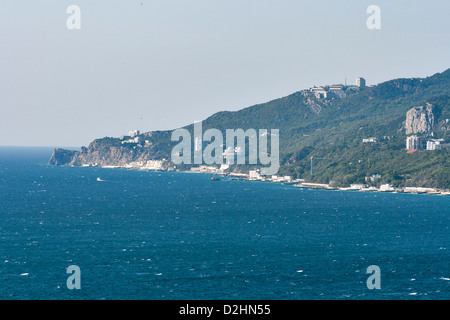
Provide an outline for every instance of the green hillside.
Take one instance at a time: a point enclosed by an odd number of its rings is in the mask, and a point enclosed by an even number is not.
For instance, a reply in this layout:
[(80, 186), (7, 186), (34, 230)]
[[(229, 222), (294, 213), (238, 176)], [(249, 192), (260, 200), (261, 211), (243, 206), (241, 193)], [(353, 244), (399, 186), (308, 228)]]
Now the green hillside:
[[(339, 186), (367, 182), (375, 184), (389, 183), (396, 187), (411, 186), (450, 188), (450, 148), (430, 151), (422, 150), (409, 154), (405, 149), (406, 134), (404, 124), (408, 110), (427, 104), (432, 104), (434, 121), (432, 131), (417, 133), (425, 141), (432, 138), (440, 138), (450, 143), (450, 95), (450, 68), (444, 72), (425, 78), (398, 79), (385, 82), (375, 86), (362, 88), (344, 87), (342, 92), (344, 96), (338, 97), (332, 93), (326, 97), (317, 98), (307, 90), (299, 91), (288, 96), (233, 112), (225, 111), (217, 113), (203, 121), (203, 129), (216, 128), (223, 132), (227, 129), (280, 129), (280, 173), (313, 182), (330, 183)], [(139, 149), (132, 145), (124, 145), (119, 138), (98, 139), (86, 150), (88, 154), (101, 149), (115, 148), (121, 150), (133, 159), (156, 158), (169, 158), (171, 150), (176, 143), (170, 141), (171, 131), (159, 131), (141, 134), (142, 138), (151, 142)], [(311, 157), (326, 159), (314, 162), (314, 174), (311, 175)], [(363, 143), (363, 139), (376, 136), (378, 143)], [(234, 166), (233, 171), (247, 171), (249, 166)], [(381, 178), (372, 182), (367, 178), (377, 173)], [(187, 125), (187, 129), (192, 130), (193, 125)]]
[[(282, 162), (280, 173), (311, 181), (325, 183), (332, 182), (339, 186), (366, 181), (366, 177), (376, 174), (383, 176), (374, 184), (390, 183), (396, 186), (421, 186), (450, 188), (450, 149), (431, 151), (421, 151), (409, 155), (405, 150), (406, 133), (402, 126), (408, 109), (430, 103), (435, 106), (435, 121), (434, 136), (450, 142), (450, 130), (439, 125), (444, 120), (450, 118), (450, 69), (442, 73), (423, 79), (397, 79), (364, 89), (357, 93), (346, 98), (329, 101), (319, 99), (317, 103), (322, 107), (320, 113), (315, 113), (305, 102), (305, 98), (298, 92), (286, 97), (235, 112), (222, 112), (209, 117), (203, 124), (204, 128), (280, 128), (280, 147)], [(310, 171), (310, 156), (327, 159), (316, 161), (313, 177)], [(362, 138), (377, 137), (380, 141), (376, 144), (364, 144)], [(425, 139), (429, 133), (425, 133), (420, 135)]]

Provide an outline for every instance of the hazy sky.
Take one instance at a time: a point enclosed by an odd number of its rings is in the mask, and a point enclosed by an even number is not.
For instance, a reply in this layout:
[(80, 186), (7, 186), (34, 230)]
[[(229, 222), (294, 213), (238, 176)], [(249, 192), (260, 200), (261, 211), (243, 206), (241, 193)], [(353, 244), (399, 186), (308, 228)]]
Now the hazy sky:
[[(38, 1), (0, 0), (0, 145), (47, 146), (87, 146), (93, 139), (106, 136), (120, 136), (135, 128), (144, 131), (176, 128), (205, 118), (218, 111), (239, 109), (287, 95), (311, 86), (346, 82), (353, 84), (357, 76), (364, 76), (369, 85), (400, 77), (425, 77), (450, 68), (450, 0), (411, 1), (407, 0), (366, 1), (362, 0), (296, 0), (164, 0), (154, 1), (42, 0)], [(381, 8), (381, 30), (368, 30), (366, 8), (373, 3)], [(66, 26), (68, 5), (78, 5), (81, 10), (81, 30), (69, 30)]]

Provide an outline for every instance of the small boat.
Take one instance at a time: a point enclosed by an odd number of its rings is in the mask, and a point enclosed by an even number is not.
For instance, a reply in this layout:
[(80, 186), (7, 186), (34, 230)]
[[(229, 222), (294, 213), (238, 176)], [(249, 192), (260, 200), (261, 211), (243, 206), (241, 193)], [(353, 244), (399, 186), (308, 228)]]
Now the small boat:
[(103, 180), (99, 177), (98, 176), (97, 181), (105, 181)]
[(211, 179), (211, 181), (218, 181), (221, 179), (219, 178), (215, 176), (214, 175)]

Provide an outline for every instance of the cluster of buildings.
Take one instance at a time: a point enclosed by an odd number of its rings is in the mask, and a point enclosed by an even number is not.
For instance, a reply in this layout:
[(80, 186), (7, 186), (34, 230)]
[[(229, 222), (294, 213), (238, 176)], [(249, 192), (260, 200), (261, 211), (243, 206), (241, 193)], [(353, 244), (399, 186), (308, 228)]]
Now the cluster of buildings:
[[(420, 137), (416, 135), (406, 137), (406, 150), (409, 152), (414, 152), (418, 150), (425, 150), (429, 151), (450, 148), (450, 143), (445, 143), (444, 139), (431, 139), (424, 142)], [(378, 143), (379, 139), (375, 137), (366, 138), (362, 139), (362, 143)], [(385, 137), (386, 140), (390, 137)]]
[(83, 167), (93, 167), (114, 168), (122, 168), (139, 170), (145, 170), (168, 171), (173, 171), (173, 168), (169, 167), (169, 162), (165, 159), (160, 160), (151, 160), (135, 161), (127, 163), (123, 165), (101, 165), (98, 163), (87, 163), (80, 165)]
[[(242, 148), (238, 146), (234, 147), (235, 148), (229, 147), (227, 148), (223, 151), (222, 155), (225, 160), (225, 162), (227, 165), (238, 162), (237, 161), (237, 159), (241, 158), (245, 158), (245, 150)], [(195, 152), (202, 151), (204, 146), (203, 143), (202, 139), (198, 137), (197, 136), (194, 140), (194, 150)], [(201, 170), (205, 170), (205, 165), (204, 167), (203, 165)], [(210, 167), (210, 170), (212, 170), (213, 167)], [(222, 148), (225, 145), (221, 145)], [(199, 170), (201, 169), (197, 169), (195, 170)]]
[(253, 171), (249, 171), (248, 179), (254, 181), (268, 181), (272, 182), (291, 183), (299, 182), (304, 181), (301, 179), (295, 180), (290, 176), (280, 176), (276, 175), (268, 176), (261, 175), (259, 170), (251, 170)]
[(339, 98), (343, 98), (347, 96), (347, 90), (352, 91), (358, 90), (363, 88), (366, 86), (366, 82), (364, 78), (358, 77), (356, 80), (356, 85), (349, 85), (349, 86), (342, 84), (337, 84), (325, 86), (321, 86), (317, 87), (315, 86), (307, 89), (302, 92), (306, 96), (310, 94), (314, 96), (318, 99), (324, 99), (336, 97)]
[[(128, 133), (128, 135), (121, 136), (120, 139), (122, 144), (135, 144), (138, 146), (137, 147), (141, 147), (145, 144), (150, 144), (150, 141), (148, 140), (143, 140), (145, 139), (141, 136), (139, 135), (141, 134), (139, 130), (133, 130)], [(134, 147), (135, 149), (136, 147), (136, 146)]]
[(294, 179), (290, 176), (279, 176), (275, 175), (267, 176), (261, 174), (259, 169), (254, 170), (250, 170), (248, 174), (243, 173), (227, 172), (227, 169), (229, 169), (229, 164), (223, 164), (219, 168), (212, 166), (201, 165), (196, 167), (192, 167), (189, 172), (202, 173), (207, 173), (211, 174), (232, 176), (237, 177), (243, 180), (256, 181), (276, 182), (289, 184), (300, 183), (304, 181), (303, 179)]
[(427, 141), (426, 144), (426, 150), (438, 150), (444, 148), (442, 147), (447, 148), (449, 144), (445, 144), (443, 139), (434, 139), (430, 141)]
[(340, 190), (350, 190), (365, 191), (369, 191), (388, 192), (393, 192), (397, 190), (392, 186), (389, 184), (381, 184), (379, 188), (373, 187), (375, 186), (368, 187), (367, 185), (363, 184), (351, 184), (350, 187), (346, 188), (337, 188)]
[(168, 165), (168, 163), (166, 159), (161, 159), (163, 160), (155, 160), (139, 161), (127, 163), (127, 164), (123, 166), (124, 168), (131, 169), (152, 170), (160, 171), (164, 171), (168, 169), (167, 163)]
[[(369, 186), (366, 184), (351, 184), (350, 187), (335, 187), (329, 184), (325, 184), (305, 182), (303, 179), (294, 179), (290, 176), (276, 176), (278, 175), (267, 176), (261, 175), (259, 170), (250, 170), (248, 174), (240, 173), (229, 173), (225, 172), (224, 168), (218, 168), (211, 166), (206, 166), (203, 165), (191, 168), (191, 172), (206, 173), (218, 175), (225, 175), (233, 177), (234, 176), (239, 178), (239, 180), (259, 181), (280, 183), (287, 184), (291, 184), (296, 187), (334, 190), (351, 191), (361, 191), (386, 192), (409, 193), (424, 193), (431, 194), (450, 195), (450, 191), (446, 190), (440, 190), (432, 188), (414, 187), (396, 188), (389, 184), (381, 184), (378, 188), (373, 186)], [(375, 174), (370, 177), (370, 181), (374, 182), (379, 179), (381, 179), (381, 175)]]
[(143, 168), (149, 170), (162, 170), (164, 169), (163, 164), (164, 164), (166, 160), (164, 159), (162, 160), (148, 160)]
[(406, 148), (409, 152), (413, 152), (417, 150), (424, 149), (424, 148), (429, 151), (436, 150), (438, 150), (446, 148), (450, 148), (450, 143), (444, 143), (444, 139), (433, 139), (429, 140), (424, 143), (420, 137), (416, 135), (413, 135), (406, 138)]
[(303, 179), (294, 179), (290, 176), (279, 176), (275, 175), (267, 176), (261, 174), (259, 169), (254, 170), (250, 170), (248, 174), (242, 173), (226, 172), (227, 169), (229, 169), (229, 165), (225, 164), (220, 166), (219, 168), (212, 166), (201, 165), (196, 167), (192, 167), (189, 172), (201, 173), (205, 173), (221, 175), (233, 176), (238, 177), (244, 180), (257, 181), (277, 182), (290, 184), (303, 182)]
[(450, 195), (450, 192), (447, 190), (440, 190), (432, 188), (420, 187), (412, 187), (396, 188), (389, 184), (383, 184), (377, 188), (372, 186), (370, 187), (365, 184), (353, 184), (348, 187), (341, 187), (339, 188), (321, 184), (302, 183), (295, 186), (304, 187), (309, 187), (327, 189), (333, 189), (345, 191), (359, 191), (363, 192), (367, 191), (378, 192), (384, 192), (407, 193), (421, 194), (424, 193), (429, 194)]
[(138, 136), (130, 139), (124, 140), (120, 143), (125, 144), (130, 143), (134, 144), (138, 144), (142, 142), (144, 140), (140, 137)]
[(218, 168), (213, 166), (201, 165), (197, 167), (191, 167), (190, 171), (192, 172), (201, 173), (220, 174), (225, 174), (225, 171), (230, 167), (227, 165), (222, 165)]
[(120, 143), (125, 144), (130, 143), (134, 144), (138, 144), (142, 142), (144, 142), (143, 141), (142, 137), (138, 136), (140, 135), (140, 131), (138, 130), (133, 130), (128, 133), (128, 135), (121, 136), (120, 139), (120, 140), (124, 140)]

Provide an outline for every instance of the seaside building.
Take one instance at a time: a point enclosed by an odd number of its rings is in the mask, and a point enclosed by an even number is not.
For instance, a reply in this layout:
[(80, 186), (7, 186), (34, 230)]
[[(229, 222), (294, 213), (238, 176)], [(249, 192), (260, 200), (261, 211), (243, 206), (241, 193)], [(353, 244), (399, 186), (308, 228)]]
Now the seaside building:
[(414, 136), (407, 137), (406, 142), (406, 149), (409, 151), (413, 150), (417, 150), (421, 149), (421, 140), (418, 136), (412, 135)]
[(134, 161), (136, 162), (131, 162), (124, 165), (125, 168), (132, 168), (136, 169), (141, 168), (144, 166), (144, 162), (142, 161)]
[(192, 172), (210, 173), (217, 173), (218, 171), (218, 169), (217, 168), (212, 166), (201, 165), (197, 167), (193, 167), (189, 170)]
[(253, 170), (249, 171), (249, 180), (260, 180), (261, 178), (261, 174), (260, 176), (259, 170)]
[(366, 186), (365, 184), (351, 184), (350, 187), (351, 190), (360, 190), (367, 187)]
[(389, 184), (383, 184), (382, 186), (381, 184), (379, 190), (382, 191), (393, 191), (396, 189), (394, 188)]
[(150, 170), (159, 170), (163, 169), (163, 161), (161, 160), (148, 160), (144, 168)]
[(432, 188), (420, 187), (405, 187), (404, 190), (405, 192), (414, 193), (425, 193), (436, 192), (436, 189)]
[(283, 177), (275, 175), (272, 175), (270, 179), (270, 181), (275, 182), (284, 182), (291, 183), (292, 181), (292, 177), (290, 176), (283, 176)]

